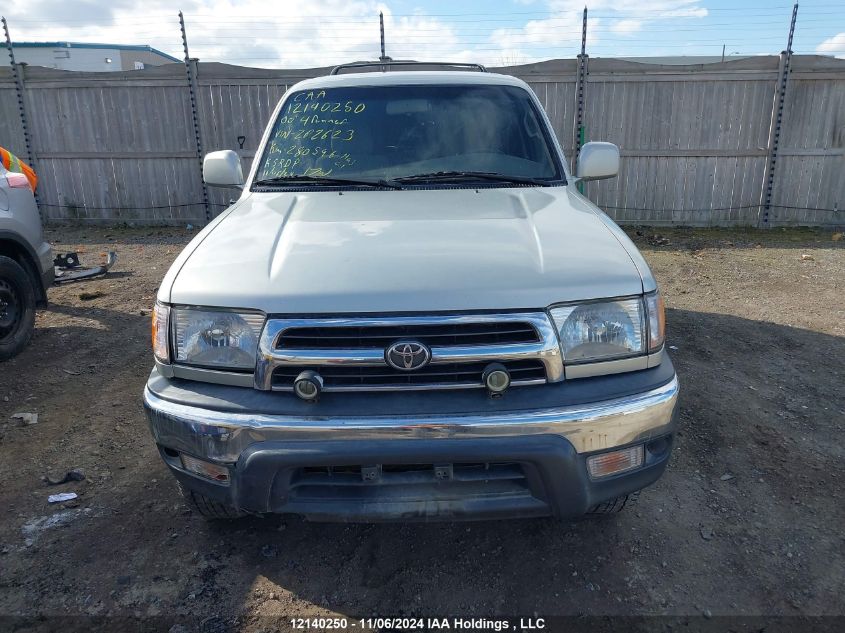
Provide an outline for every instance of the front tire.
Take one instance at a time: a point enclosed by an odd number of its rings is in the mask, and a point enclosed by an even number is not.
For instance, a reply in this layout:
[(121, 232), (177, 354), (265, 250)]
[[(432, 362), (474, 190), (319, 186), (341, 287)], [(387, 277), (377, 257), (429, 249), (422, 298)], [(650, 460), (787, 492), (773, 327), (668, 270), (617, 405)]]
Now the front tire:
[(17, 355), (29, 342), (33, 334), (35, 321), (35, 290), (29, 276), (23, 267), (16, 261), (8, 257), (0, 256), (0, 361), (7, 360)]
[(214, 500), (200, 493), (191, 490), (180, 483), (178, 483), (179, 490), (189, 507), (207, 520), (228, 520), (237, 519), (247, 515), (231, 506)]

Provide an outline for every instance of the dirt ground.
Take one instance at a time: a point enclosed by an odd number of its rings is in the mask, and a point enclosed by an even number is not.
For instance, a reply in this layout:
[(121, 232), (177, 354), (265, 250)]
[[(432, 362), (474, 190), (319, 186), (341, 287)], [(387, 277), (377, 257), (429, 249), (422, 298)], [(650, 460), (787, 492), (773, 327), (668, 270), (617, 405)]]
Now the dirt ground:
[[(50, 290), (51, 307), (39, 312), (34, 340), (22, 355), (0, 366), (0, 615), (192, 616), (208, 630), (261, 631), (267, 616), (523, 615), (844, 615), (845, 586), (845, 240), (832, 239), (832, 232), (660, 230), (631, 230), (653, 268), (667, 301), (669, 342), (682, 385), (679, 437), (669, 469), (661, 480), (643, 493), (637, 506), (611, 520), (558, 523), (547, 520), (449, 524), (369, 525), (310, 524), (297, 519), (252, 518), (225, 525), (210, 524), (186, 509), (150, 437), (139, 398), (152, 363), (149, 347), (149, 312), (161, 277), (192, 233), (183, 229), (53, 228), (47, 232), (57, 251), (79, 250), (90, 259), (111, 248), (119, 254), (118, 264), (107, 278)], [(85, 480), (50, 486), (43, 478), (82, 468)], [(68, 504), (47, 504), (48, 494), (74, 490), (80, 498)], [(37, 412), (38, 424), (23, 427), (9, 417), (18, 412)]]

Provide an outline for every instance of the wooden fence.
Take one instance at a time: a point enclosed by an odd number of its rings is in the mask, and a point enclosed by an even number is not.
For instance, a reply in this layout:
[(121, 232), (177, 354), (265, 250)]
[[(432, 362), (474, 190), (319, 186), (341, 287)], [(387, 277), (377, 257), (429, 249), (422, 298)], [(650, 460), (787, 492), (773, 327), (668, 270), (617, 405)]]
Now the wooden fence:
[[(774, 55), (707, 65), (678, 66), (645, 64), (602, 58), (589, 60), (584, 117), (586, 140), (605, 140), (619, 144), (623, 158), (618, 178), (587, 184), (586, 194), (619, 222), (660, 225), (799, 225), (838, 226), (845, 222), (845, 61), (815, 56), (794, 56), (787, 89), (769, 214), (763, 215), (780, 58)], [(186, 70), (181, 63), (115, 73), (83, 73), (22, 66), (24, 98), (39, 185), (41, 213), (49, 221), (164, 223), (205, 223), (206, 215)], [(212, 63), (195, 64), (198, 120), (203, 152), (231, 148), (240, 154), (247, 170), (275, 104), (290, 85), (304, 78), (324, 74), (328, 69), (262, 70)], [(576, 61), (556, 60), (496, 70), (525, 79), (538, 95), (568, 156), (572, 155), (575, 139)], [(11, 68), (0, 69), (0, 144), (23, 157), (27, 157)], [(229, 205), (230, 191), (208, 188), (210, 217)]]

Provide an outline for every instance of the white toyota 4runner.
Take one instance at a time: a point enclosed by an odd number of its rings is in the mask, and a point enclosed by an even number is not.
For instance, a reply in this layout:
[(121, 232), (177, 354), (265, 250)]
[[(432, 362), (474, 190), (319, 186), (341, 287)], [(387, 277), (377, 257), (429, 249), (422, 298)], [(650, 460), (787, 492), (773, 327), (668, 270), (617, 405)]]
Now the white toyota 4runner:
[(573, 177), (540, 102), (524, 81), (478, 70), (341, 73), (300, 82), (285, 93), (269, 124), (245, 183), (234, 151), (213, 152), (204, 159), (206, 183), (243, 189), (239, 199), (192, 240), (172, 265), (158, 291), (152, 329), (155, 363), (143, 396), (153, 437), (188, 501), (205, 517), (226, 518), (248, 513), (296, 513), (314, 520), (354, 521), (468, 519), (532, 516), (566, 517), (619, 511), (631, 496), (660, 477), (671, 454), (679, 382), (664, 346), (664, 308), (654, 279), (641, 254), (621, 230), (573, 186), (579, 181), (615, 176), (619, 151), (607, 142), (584, 145)]

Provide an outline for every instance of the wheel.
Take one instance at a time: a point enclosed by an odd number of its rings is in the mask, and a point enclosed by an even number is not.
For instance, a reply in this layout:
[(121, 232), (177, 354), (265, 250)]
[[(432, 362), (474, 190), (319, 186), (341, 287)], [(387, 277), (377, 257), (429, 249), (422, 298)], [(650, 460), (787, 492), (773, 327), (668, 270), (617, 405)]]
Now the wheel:
[(213, 520), (236, 519), (245, 516), (245, 513), (241, 512), (232, 506), (216, 501), (206, 496), (191, 490), (179, 483), (178, 486), (181, 493), (189, 507), (207, 520)]
[(586, 515), (595, 517), (616, 514), (620, 512), (627, 507), (630, 507), (637, 499), (639, 495), (639, 491), (615, 498), (596, 505), (589, 509)]
[(26, 346), (33, 334), (35, 319), (35, 291), (29, 276), (22, 266), (9, 257), (0, 256), (0, 361), (7, 360), (15, 356)]

